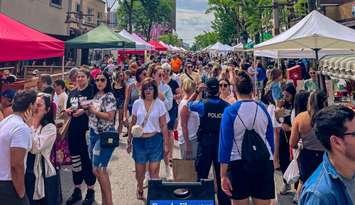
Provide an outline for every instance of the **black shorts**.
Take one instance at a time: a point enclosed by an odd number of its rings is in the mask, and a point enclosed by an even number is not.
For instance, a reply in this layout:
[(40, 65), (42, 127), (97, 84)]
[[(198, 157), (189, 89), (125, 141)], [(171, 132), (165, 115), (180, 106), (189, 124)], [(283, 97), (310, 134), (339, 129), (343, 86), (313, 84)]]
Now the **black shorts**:
[(257, 162), (251, 166), (247, 166), (246, 162), (242, 160), (238, 160), (230, 162), (230, 179), (233, 187), (231, 199), (236, 200), (242, 200), (250, 197), (265, 200), (271, 199), (275, 198), (274, 169), (272, 160), (268, 161)]
[(298, 159), (298, 164), (299, 168), (300, 176), (301, 181), (304, 182), (309, 178), (321, 163), (323, 160), (323, 156), (324, 152), (322, 151), (309, 150), (304, 148), (304, 149), (301, 150)]

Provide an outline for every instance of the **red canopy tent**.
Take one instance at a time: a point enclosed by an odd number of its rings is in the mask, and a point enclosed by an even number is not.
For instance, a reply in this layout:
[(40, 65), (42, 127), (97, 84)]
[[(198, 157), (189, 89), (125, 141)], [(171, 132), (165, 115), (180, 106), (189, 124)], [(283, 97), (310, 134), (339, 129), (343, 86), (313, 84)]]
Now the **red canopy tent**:
[(30, 28), (23, 24), (17, 21), (10, 18), (2, 13), (0, 13), (0, 62), (22, 60), (39, 59), (64, 56), (64, 42), (44, 34), (34, 29)]
[(150, 40), (148, 43), (152, 45), (156, 51), (166, 51), (169, 49), (158, 42), (159, 41)]

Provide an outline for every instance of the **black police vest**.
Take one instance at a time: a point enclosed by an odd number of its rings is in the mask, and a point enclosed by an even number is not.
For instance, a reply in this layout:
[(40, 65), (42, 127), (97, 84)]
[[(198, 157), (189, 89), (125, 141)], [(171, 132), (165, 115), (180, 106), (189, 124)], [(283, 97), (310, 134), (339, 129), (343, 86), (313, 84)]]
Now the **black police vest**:
[[(226, 102), (217, 97), (212, 97), (214, 98), (208, 98), (208, 99), (204, 101), (204, 114), (200, 119), (200, 124), (198, 132), (198, 141), (201, 142), (205, 142), (214, 143), (218, 142), (221, 120), (223, 115), (224, 109), (230, 105)], [(218, 99), (218, 103), (213, 103), (212, 104), (211, 99), (215, 100)]]

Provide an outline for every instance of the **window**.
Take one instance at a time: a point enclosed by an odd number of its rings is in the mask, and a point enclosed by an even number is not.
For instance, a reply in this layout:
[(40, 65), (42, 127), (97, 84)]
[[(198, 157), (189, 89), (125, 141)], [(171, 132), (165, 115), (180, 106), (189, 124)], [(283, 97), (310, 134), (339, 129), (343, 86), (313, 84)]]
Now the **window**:
[(93, 19), (94, 13), (94, 9), (92, 8), (88, 8), (88, 13), (87, 11), (88, 17), (87, 19), (89, 23), (92, 23), (94, 18)]
[(81, 10), (80, 5), (78, 2), (76, 5), (76, 11), (78, 14)]
[(103, 15), (102, 16), (102, 12), (98, 12), (97, 17), (99, 19), (101, 19)]
[(62, 0), (50, 0), (50, 6), (57, 7), (58, 8), (62, 8)]

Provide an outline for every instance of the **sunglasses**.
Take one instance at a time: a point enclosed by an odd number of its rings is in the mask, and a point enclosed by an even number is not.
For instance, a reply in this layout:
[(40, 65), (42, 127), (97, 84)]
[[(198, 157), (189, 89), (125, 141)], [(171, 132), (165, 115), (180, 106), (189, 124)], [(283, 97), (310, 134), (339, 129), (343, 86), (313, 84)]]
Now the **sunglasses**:
[(143, 91), (148, 92), (154, 91), (154, 87), (153, 86), (149, 86), (144, 88), (143, 87)]
[(98, 78), (94, 81), (99, 82), (106, 82), (106, 79), (104, 78)]
[(228, 86), (228, 84), (227, 84), (222, 83), (218, 85), (221, 87), (227, 88)]
[(314, 72), (310, 72), (309, 74), (313, 75), (317, 73)]
[(355, 136), (355, 130), (354, 132), (344, 133), (343, 136), (349, 135), (353, 137)]

